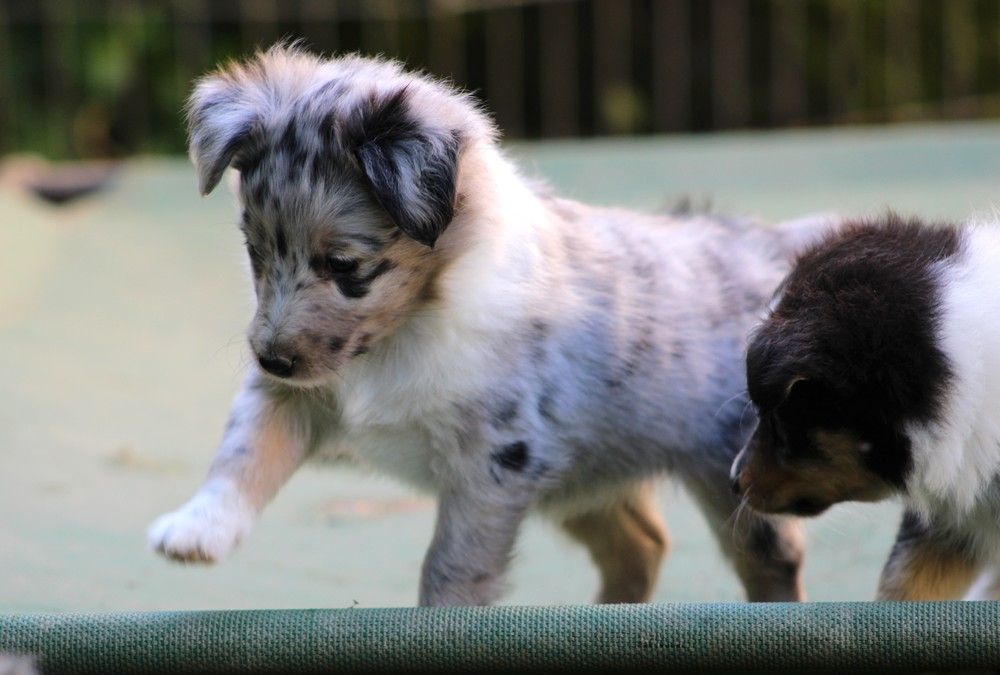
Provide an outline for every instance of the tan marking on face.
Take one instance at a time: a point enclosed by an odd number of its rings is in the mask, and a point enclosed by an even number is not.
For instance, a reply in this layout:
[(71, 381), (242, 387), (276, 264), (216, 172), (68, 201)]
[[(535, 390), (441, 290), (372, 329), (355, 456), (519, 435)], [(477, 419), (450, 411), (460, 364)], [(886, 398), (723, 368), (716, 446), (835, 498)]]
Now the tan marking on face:
[(793, 512), (795, 505), (812, 504), (819, 510), (843, 501), (876, 501), (889, 495), (890, 487), (862, 464), (861, 441), (850, 433), (819, 430), (812, 434), (815, 457), (781, 461), (773, 448), (764, 448), (760, 442), (752, 441), (746, 463), (739, 477), (740, 486), (752, 507), (763, 512)]
[(361, 303), (371, 310), (357, 325), (351, 337), (349, 348), (357, 348), (363, 339), (368, 347), (394, 333), (408, 316), (426, 306), (428, 302), (425, 296), (426, 288), (435, 284), (442, 270), (447, 266), (443, 256), (408, 238), (401, 238), (385, 251), (384, 257), (395, 265), (394, 269), (383, 276), (385, 283), (373, 288)]
[(396, 331), (409, 316), (429, 304), (436, 293), (427, 290), (434, 287), (448, 261), (442, 253), (405, 237), (400, 237), (380, 252), (365, 259), (361, 268), (362, 276), (383, 261), (391, 263), (393, 267), (372, 280), (366, 293), (361, 298), (349, 298), (339, 291), (335, 281), (321, 279), (291, 292), (277, 304), (269, 296), (261, 299), (261, 308), (250, 329), (250, 342), (255, 350), (265, 350), (271, 343), (298, 358), (299, 367), (289, 383), (307, 385), (320, 383), (347, 362), (365, 352)]

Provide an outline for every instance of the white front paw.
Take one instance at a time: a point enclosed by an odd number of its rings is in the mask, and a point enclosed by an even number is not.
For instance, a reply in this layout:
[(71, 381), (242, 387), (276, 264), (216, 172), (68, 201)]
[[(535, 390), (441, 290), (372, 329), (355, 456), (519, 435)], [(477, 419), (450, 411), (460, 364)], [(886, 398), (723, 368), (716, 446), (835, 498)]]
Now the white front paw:
[(149, 547), (171, 559), (179, 561), (212, 563), (223, 560), (251, 530), (256, 516), (255, 512), (238, 493), (231, 489), (227, 490), (203, 489), (179, 509), (161, 516), (154, 521), (147, 532)]

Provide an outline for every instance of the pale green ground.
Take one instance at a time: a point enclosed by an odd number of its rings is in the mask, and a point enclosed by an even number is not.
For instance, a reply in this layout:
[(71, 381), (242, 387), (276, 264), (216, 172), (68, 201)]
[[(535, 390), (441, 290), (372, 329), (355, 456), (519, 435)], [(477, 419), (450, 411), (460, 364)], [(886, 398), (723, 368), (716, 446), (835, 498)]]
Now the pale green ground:
[[(205, 200), (197, 197), (193, 172), (179, 160), (135, 160), (109, 192), (66, 209), (49, 208), (9, 192), (0, 198), (0, 611), (324, 607), (406, 605), (414, 601), (420, 559), (431, 532), (432, 506), (399, 486), (342, 470), (305, 469), (290, 482), (234, 559), (212, 569), (172, 566), (145, 551), (144, 529), (153, 517), (180, 504), (198, 484), (215, 446), (246, 355), (242, 332), (252, 304), (230, 198), (225, 189)], [(1000, 125), (972, 125), (525, 145), (514, 150), (529, 172), (546, 177), (563, 193), (600, 203), (655, 207), (685, 193), (711, 197), (720, 209), (777, 218), (813, 211), (872, 212), (888, 207), (932, 217), (962, 218), (974, 211), (989, 212), (1000, 170)], [(868, 599), (892, 537), (899, 509), (888, 504), (843, 506), (811, 524), (807, 584), (812, 599)], [(741, 593), (687, 497), (677, 488), (666, 488), (662, 502), (676, 542), (655, 599), (663, 601), (736, 600)], [(530, 522), (522, 539), (507, 602), (538, 604), (587, 602), (596, 587), (586, 555), (543, 522)]]

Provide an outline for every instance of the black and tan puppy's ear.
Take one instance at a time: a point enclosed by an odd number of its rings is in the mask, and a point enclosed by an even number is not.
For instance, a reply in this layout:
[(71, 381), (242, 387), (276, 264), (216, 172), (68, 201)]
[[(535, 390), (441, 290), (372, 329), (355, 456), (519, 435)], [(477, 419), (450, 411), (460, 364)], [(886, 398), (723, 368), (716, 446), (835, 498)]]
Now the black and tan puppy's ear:
[(821, 379), (798, 375), (789, 380), (785, 386), (783, 399), (780, 406), (787, 410), (793, 410), (799, 413), (806, 412), (810, 414), (816, 414), (830, 405), (833, 398), (832, 393)]
[(430, 128), (415, 116), (410, 107), (408, 90), (403, 88), (391, 94), (374, 96), (359, 108), (344, 129), (344, 142), (357, 163), (372, 194), (400, 230), (414, 240), (432, 247), (451, 221), (454, 213), (458, 160), (461, 143), (460, 134)]
[(798, 375), (791, 378), (785, 386), (784, 391), (784, 400), (787, 400), (792, 397), (793, 390), (798, 386), (800, 392), (808, 387), (809, 378), (803, 375)]
[(239, 152), (247, 147), (257, 121), (255, 112), (249, 104), (241, 99), (241, 88), (223, 74), (209, 75), (199, 81), (186, 106), (189, 136), (189, 155), (195, 166), (199, 182), (199, 190), (202, 195), (208, 195), (219, 182), (226, 168), (236, 160)]

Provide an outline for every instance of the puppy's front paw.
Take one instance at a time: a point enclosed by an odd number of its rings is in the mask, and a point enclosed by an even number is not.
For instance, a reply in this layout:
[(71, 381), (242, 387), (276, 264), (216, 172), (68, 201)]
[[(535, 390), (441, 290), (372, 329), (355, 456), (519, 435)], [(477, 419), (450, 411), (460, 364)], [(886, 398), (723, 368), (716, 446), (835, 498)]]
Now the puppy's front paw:
[(180, 508), (157, 518), (148, 529), (149, 547), (174, 561), (212, 563), (223, 560), (251, 530), (255, 519), (255, 512), (239, 495), (229, 491), (209, 491), (203, 490)]

